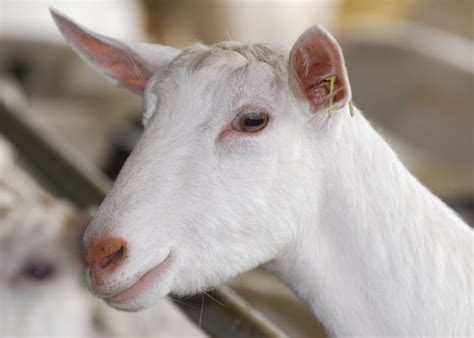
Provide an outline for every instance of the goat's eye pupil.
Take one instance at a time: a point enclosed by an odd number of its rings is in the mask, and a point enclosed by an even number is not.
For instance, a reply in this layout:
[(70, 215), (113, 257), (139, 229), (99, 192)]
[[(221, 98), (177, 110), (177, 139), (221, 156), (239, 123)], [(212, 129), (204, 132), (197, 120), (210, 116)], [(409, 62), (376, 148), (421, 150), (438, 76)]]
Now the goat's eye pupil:
[(268, 121), (268, 115), (264, 113), (251, 113), (243, 115), (240, 119), (240, 128), (242, 131), (249, 132), (255, 132), (260, 130), (264, 128), (266, 125)]
[(244, 121), (246, 127), (253, 127), (258, 126), (262, 124), (263, 124), (264, 120), (261, 118), (246, 118)]
[(24, 273), (28, 278), (39, 280), (43, 280), (48, 278), (52, 276), (53, 272), (54, 272), (52, 266), (46, 263), (39, 262), (37, 263), (32, 263), (26, 266)]

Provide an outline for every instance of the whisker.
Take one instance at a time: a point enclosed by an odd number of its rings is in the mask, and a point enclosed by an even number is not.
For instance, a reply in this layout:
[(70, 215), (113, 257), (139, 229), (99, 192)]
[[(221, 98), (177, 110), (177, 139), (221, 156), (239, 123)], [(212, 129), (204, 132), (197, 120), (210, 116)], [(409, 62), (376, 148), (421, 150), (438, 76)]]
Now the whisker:
[(201, 328), (202, 319), (204, 307), (204, 295), (202, 294), (201, 296), (202, 300), (201, 305), (201, 309), (199, 319), (198, 327)]
[(169, 298), (173, 300), (173, 301), (183, 305), (187, 306), (196, 310), (200, 309), (199, 308), (190, 304), (186, 303), (185, 302), (178, 299), (172, 297), (168, 295)]
[(204, 294), (214, 301), (216, 303), (224, 307), (227, 307), (228, 309), (229, 306), (221, 302), (220, 302), (210, 295), (208, 293), (204, 292)]

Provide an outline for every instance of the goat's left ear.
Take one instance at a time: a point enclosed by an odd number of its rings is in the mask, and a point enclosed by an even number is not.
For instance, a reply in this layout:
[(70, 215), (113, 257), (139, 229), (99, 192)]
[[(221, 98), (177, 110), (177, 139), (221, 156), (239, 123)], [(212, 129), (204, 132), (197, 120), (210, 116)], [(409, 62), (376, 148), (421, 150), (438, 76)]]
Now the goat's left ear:
[(337, 42), (332, 35), (320, 26), (313, 26), (304, 32), (298, 39), (291, 50), (289, 62), (289, 67), (290, 85), (295, 94), (302, 95), (310, 102), (311, 110), (315, 112), (326, 110), (336, 109), (340, 108), (349, 102), (351, 98), (351, 92), (343, 56), (341, 49)]
[(149, 80), (159, 69), (164, 67), (182, 51), (171, 47), (156, 44), (138, 43), (128, 43), (101, 35), (93, 32), (79, 25), (56, 10), (51, 8), (50, 11), (57, 26), (62, 34), (75, 51), (90, 65), (96, 70), (110, 80), (115, 84), (142, 94)]

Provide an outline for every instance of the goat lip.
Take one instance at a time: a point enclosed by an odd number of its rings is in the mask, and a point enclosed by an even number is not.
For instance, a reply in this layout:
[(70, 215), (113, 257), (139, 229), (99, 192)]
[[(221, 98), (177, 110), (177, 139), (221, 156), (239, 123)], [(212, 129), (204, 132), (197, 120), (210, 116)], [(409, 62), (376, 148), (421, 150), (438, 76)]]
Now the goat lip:
[(105, 301), (110, 304), (119, 304), (136, 297), (140, 294), (142, 290), (149, 286), (156, 278), (167, 271), (169, 266), (171, 262), (171, 255), (169, 254), (163, 261), (140, 277), (134, 284), (122, 291), (121, 291), (113, 296), (104, 298)]

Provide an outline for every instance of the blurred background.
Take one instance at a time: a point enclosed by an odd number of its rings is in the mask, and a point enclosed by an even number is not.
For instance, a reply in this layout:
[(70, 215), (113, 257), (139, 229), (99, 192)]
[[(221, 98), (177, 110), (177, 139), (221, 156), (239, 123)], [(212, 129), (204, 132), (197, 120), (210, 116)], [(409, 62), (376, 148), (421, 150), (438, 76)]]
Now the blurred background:
[[(354, 102), (382, 133), (399, 154), (402, 160), (421, 181), (453, 207), (472, 225), (474, 214), (473, 74), (474, 0), (356, 0), (268, 1), (186, 0), (46, 1), (0, 0), (0, 101), (12, 110), (20, 110), (30, 126), (50, 137), (83, 163), (90, 163), (90, 167), (113, 180), (141, 132), (140, 116), (142, 105), (141, 98), (124, 90), (114, 88), (85, 65), (63, 41), (48, 12), (48, 7), (55, 7), (83, 25), (102, 34), (127, 40), (153, 41), (178, 47), (183, 47), (197, 40), (210, 44), (224, 40), (268, 41), (290, 46), (305, 29), (318, 22), (333, 32), (343, 48), (353, 91)], [(308, 310), (281, 283), (256, 269), (239, 277), (229, 283), (237, 293), (286, 333), (293, 336), (308, 337), (323, 335), (321, 328)], [(20, 161), (29, 173), (41, 181), (29, 159), (25, 157)], [(21, 145), (34, 150), (35, 144), (26, 144)], [(13, 150), (17, 146), (10, 140)]]

